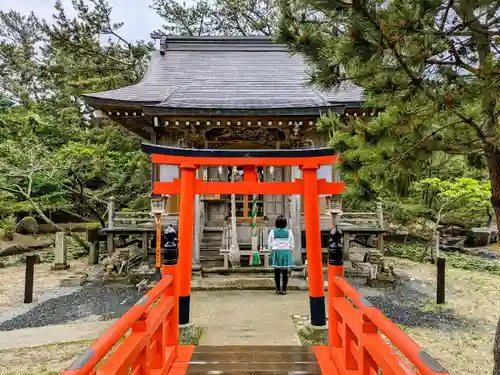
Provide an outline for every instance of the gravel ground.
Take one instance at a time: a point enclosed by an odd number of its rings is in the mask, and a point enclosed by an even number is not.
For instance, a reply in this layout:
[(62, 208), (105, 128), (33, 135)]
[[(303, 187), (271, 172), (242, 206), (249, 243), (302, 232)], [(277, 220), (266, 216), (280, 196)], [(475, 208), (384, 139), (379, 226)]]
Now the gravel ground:
[(39, 327), (57, 324), (64, 324), (93, 318), (98, 315), (101, 319), (114, 319), (119, 317), (125, 313), (144, 294), (139, 292), (134, 288), (116, 288), (87, 284), (73, 293), (50, 299), (39, 304), (34, 308), (11, 319), (0, 323), (0, 331), (5, 331), (24, 328)]
[(50, 264), (39, 264), (35, 266), (33, 299), (33, 303), (29, 304), (24, 304), (25, 266), (13, 266), (0, 269), (0, 322), (27, 311), (33, 308), (39, 304), (50, 299), (73, 293), (79, 289), (77, 288), (68, 287), (60, 288), (60, 281), (76, 272), (81, 272), (87, 269), (87, 261), (78, 260), (71, 262), (71, 268), (66, 271), (50, 271)]

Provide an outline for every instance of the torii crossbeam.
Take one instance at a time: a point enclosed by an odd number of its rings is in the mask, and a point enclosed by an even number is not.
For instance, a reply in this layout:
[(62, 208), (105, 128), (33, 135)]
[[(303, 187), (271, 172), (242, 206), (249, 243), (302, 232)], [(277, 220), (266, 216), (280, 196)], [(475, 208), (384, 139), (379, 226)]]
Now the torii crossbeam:
[[(338, 162), (334, 150), (327, 148), (278, 150), (224, 150), (176, 148), (149, 144), (143, 144), (143, 150), (151, 155), (154, 164), (179, 166), (181, 178), (176, 178), (171, 181), (155, 181), (153, 189), (154, 194), (180, 194), (179, 227), (179, 256), (180, 278), (179, 321), (180, 325), (189, 323), (194, 215), (194, 198), (196, 194), (239, 194), (243, 195), (258, 194), (282, 195), (296, 194), (304, 196), (304, 211), (306, 231), (306, 248), (308, 263), (309, 289), (311, 316), (311, 324), (315, 326), (326, 326), (320, 225), (319, 194), (336, 195), (343, 193), (345, 189), (344, 182), (328, 182), (324, 179), (318, 179), (317, 170), (322, 165), (332, 165)], [(244, 166), (244, 182), (207, 182), (196, 178), (196, 170), (203, 166)], [(258, 182), (257, 167), (298, 166), (303, 172), (303, 179), (297, 179), (292, 182)]]

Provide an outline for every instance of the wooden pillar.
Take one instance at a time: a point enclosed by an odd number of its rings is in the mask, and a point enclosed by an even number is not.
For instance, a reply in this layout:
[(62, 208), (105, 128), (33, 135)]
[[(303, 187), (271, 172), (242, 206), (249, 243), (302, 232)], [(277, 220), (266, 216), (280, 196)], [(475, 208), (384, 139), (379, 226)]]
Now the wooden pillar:
[(115, 250), (114, 236), (113, 233), (109, 233), (108, 235), (107, 233), (107, 240), (106, 244), (108, 255), (111, 256), (114, 254)]
[(324, 283), (322, 261), (321, 236), (320, 229), (320, 217), (318, 193), (317, 171), (318, 165), (303, 166), (304, 192), (305, 226), (306, 228), (306, 247), (308, 263), (309, 291), (311, 323), (312, 326), (326, 326), (326, 319), (324, 293)]
[(349, 261), (350, 259), (350, 233), (344, 231), (343, 244), (344, 248), (343, 257), (344, 261)]
[(192, 165), (180, 165), (181, 187), (179, 221), (179, 279), (180, 283), (179, 304), (179, 324), (182, 325), (188, 324), (190, 320), (190, 296), (191, 284), (192, 262), (193, 234), (194, 220), (194, 205), (196, 174), (196, 167)]
[[(152, 189), (153, 191), (155, 181), (157, 181), (157, 171), (158, 165), (156, 164), (152, 164), (151, 167), (151, 179)], [(155, 130), (153, 128), (153, 130), (150, 135), (150, 140), (151, 144), (157, 144), (157, 135)]]
[[(193, 257), (192, 263), (196, 265), (199, 265), (200, 252), (201, 226), (201, 218), (200, 199), (200, 195), (196, 194), (194, 197), (194, 226), (193, 241), (193, 245), (192, 249)], [(198, 179), (200, 171), (197, 171)]]
[(148, 243), (149, 237), (148, 232), (144, 232), (141, 234), (141, 238), (142, 244), (141, 246), (142, 264), (147, 266), (148, 264), (148, 257), (149, 241)]
[(88, 264), (91, 265), (95, 265), (99, 263), (99, 242), (95, 241), (93, 242), (91, 242), (90, 246), (91, 246), (89, 254)]
[[(301, 213), (300, 206), (301, 195), (291, 195), (291, 228), (294, 239), (293, 260), (294, 264), (299, 266), (303, 264), (302, 255), (301, 227)], [(293, 182), (300, 177), (300, 171), (298, 167), (294, 166), (291, 169), (291, 181)]]
[[(244, 169), (244, 181), (247, 182), (258, 182), (258, 179), (257, 170), (255, 166), (245, 166)], [(252, 224), (251, 224), (252, 228), (250, 236), (251, 236), (251, 241), (252, 251), (254, 251), (258, 250), (258, 229), (256, 225), (256, 232), (254, 237), (253, 224), (254, 224), (252, 220)], [(253, 205), (252, 203), (251, 209), (253, 210)], [(253, 200), (253, 195), (252, 197), (252, 202)]]
[(114, 228), (114, 224), (115, 206), (115, 202), (114, 197), (110, 197), (108, 201), (108, 221), (107, 226), (109, 229), (113, 229)]

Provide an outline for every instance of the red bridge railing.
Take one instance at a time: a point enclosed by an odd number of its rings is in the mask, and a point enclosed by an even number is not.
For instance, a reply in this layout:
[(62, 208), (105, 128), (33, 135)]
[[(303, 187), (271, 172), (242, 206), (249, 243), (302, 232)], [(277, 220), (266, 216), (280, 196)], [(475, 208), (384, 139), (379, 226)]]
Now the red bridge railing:
[(380, 311), (376, 308), (343, 278), (344, 267), (328, 265), (329, 313), (329, 349), (331, 357), (337, 368), (339, 375), (377, 375), (381, 373), (385, 375), (435, 375), (450, 374), (436, 360), (423, 350)]
[(60, 373), (64, 375), (90, 375), (167, 374), (173, 362), (177, 356), (179, 339), (177, 278), (175, 276), (175, 266), (163, 266), (163, 278), (127, 312), (98, 339), (91, 344), (86, 353), (79, 358), (69, 367)]

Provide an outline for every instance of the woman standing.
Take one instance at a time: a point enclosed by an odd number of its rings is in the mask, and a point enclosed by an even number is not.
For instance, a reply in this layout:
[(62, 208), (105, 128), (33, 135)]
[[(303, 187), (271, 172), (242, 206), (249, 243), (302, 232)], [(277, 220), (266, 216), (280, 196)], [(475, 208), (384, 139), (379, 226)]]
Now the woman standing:
[[(274, 269), (275, 275), (274, 273), (276, 288), (276, 295), (280, 294), (285, 295), (288, 281), (288, 271), (292, 266), (292, 250), (294, 246), (294, 241), (292, 232), (287, 227), (287, 219), (281, 215), (276, 218), (275, 228), (271, 229), (269, 233), (268, 242), (269, 249), (272, 251), (272, 266)], [(283, 281), (281, 289), (280, 287), (280, 274), (282, 274)]]

